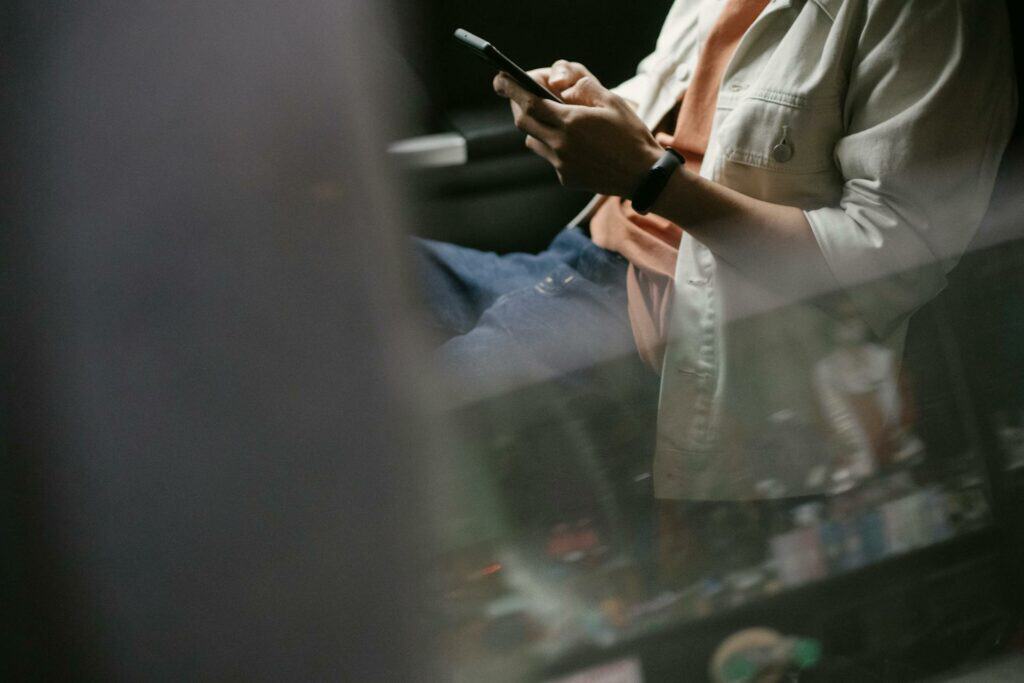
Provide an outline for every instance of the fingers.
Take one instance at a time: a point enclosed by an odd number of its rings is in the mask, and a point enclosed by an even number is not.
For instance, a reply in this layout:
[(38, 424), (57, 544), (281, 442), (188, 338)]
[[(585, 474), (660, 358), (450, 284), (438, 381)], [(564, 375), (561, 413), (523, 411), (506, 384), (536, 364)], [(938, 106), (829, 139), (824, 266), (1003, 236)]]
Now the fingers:
[(526, 146), (533, 152), (547, 161), (557, 169), (560, 165), (560, 161), (553, 151), (545, 143), (533, 136), (528, 135), (525, 142)]
[(655, 134), (655, 139), (660, 146), (664, 147), (669, 147), (673, 142), (674, 136), (664, 132), (659, 132)]
[(568, 104), (588, 106), (597, 106), (611, 103), (611, 94), (593, 75), (586, 75), (577, 80), (573, 86), (561, 92), (562, 99)]
[(517, 102), (513, 101), (511, 105), (513, 114), (514, 123), (518, 129), (542, 141), (549, 146), (556, 143), (560, 138), (562, 134), (560, 130), (543, 122), (527, 113), (521, 105)]
[(570, 62), (561, 58), (555, 62), (550, 69), (549, 84), (551, 88), (561, 91), (572, 86), (580, 79), (591, 74), (583, 65), (577, 62)]
[(529, 76), (543, 85), (545, 88), (552, 89), (552, 86), (550, 81), (552, 68), (548, 67), (533, 69), (527, 72)]
[(541, 141), (531, 136), (527, 136), (526, 141), (526, 146), (536, 154), (545, 160), (551, 165), (557, 176), (559, 183), (563, 185), (567, 185), (565, 176), (563, 172), (563, 163), (556, 153)]
[(562, 127), (567, 108), (553, 101), (537, 97), (520, 86), (503, 72), (497, 75), (492, 83), (496, 93), (513, 101), (521, 108), (522, 114), (555, 128)]

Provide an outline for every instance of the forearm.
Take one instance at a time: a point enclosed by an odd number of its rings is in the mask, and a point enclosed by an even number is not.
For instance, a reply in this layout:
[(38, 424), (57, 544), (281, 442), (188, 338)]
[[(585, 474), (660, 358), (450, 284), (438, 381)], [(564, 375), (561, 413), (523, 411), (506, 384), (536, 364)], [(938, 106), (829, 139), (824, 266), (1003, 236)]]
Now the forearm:
[(755, 199), (704, 178), (684, 168), (673, 176), (652, 208), (653, 212), (681, 226), (716, 255), (750, 278), (790, 295), (805, 296), (822, 293), (832, 288), (834, 280), (824, 257), (802, 210)]
[[(663, 147), (626, 101), (604, 88), (579, 65), (573, 66), (579, 77), (573, 86), (558, 92), (567, 104), (559, 104), (533, 96), (501, 73), (493, 81), (496, 92), (511, 99), (516, 126), (528, 134), (526, 144), (530, 149), (553, 165), (562, 184), (612, 196), (629, 196), (639, 180), (664, 153)], [(803, 298), (831, 290), (835, 282), (805, 216), (800, 209), (760, 201), (704, 179), (686, 169), (674, 174), (651, 210), (681, 226), (718, 256), (751, 278), (791, 298)]]

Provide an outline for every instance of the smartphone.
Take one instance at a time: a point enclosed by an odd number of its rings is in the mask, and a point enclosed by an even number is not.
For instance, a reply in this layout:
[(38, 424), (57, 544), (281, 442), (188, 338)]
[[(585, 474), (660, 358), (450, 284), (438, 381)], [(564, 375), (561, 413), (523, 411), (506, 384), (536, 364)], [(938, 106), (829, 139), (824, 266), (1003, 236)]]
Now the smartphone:
[(526, 90), (539, 97), (560, 103), (564, 103), (560, 98), (551, 92), (531, 77), (521, 68), (489, 42), (461, 28), (454, 31), (454, 38), (498, 70), (506, 73), (517, 83)]

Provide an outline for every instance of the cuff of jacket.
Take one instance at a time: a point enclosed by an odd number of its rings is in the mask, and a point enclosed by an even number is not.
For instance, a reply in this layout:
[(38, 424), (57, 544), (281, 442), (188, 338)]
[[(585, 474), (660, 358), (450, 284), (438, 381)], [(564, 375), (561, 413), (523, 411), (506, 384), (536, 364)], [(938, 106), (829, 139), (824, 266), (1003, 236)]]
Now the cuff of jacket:
[(844, 292), (861, 317), (879, 339), (886, 339), (915, 311), (941, 291), (946, 283), (944, 265), (928, 253), (892, 238), (888, 239), (866, 233), (841, 209), (828, 207), (804, 212), (836, 283), (836, 290)]

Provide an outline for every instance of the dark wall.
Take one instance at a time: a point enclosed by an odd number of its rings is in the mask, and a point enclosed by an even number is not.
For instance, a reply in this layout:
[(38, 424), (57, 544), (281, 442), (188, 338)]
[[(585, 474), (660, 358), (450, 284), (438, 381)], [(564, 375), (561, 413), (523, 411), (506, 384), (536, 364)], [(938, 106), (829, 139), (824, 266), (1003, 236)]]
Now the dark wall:
[(446, 110), (487, 106), (493, 103), (488, 68), (451, 40), (454, 28), (465, 28), (489, 40), (526, 69), (548, 65), (559, 57), (582, 62), (604, 83), (612, 86), (634, 74), (637, 63), (652, 50), (671, 1), (623, 2), (612, 0), (520, 0), (515, 3), (475, 0), (426, 0), (411, 11), (410, 39), (419, 45), (414, 50), (418, 68), (438, 106)]

